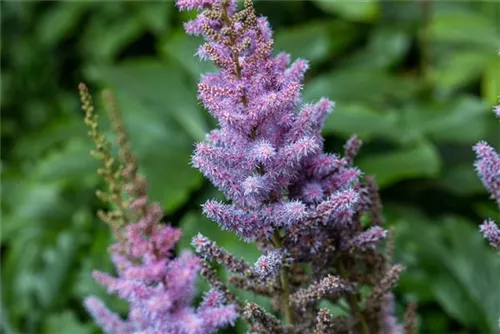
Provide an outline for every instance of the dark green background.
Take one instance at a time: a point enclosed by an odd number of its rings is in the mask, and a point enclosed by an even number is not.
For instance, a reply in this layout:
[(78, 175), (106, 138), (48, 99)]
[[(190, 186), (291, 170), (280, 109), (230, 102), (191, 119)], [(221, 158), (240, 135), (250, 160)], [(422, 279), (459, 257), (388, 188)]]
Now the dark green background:
[[(150, 182), (150, 196), (165, 205), (168, 221), (185, 229), (180, 248), (188, 248), (191, 236), (199, 230), (252, 263), (259, 256), (256, 248), (218, 230), (216, 224), (201, 217), (200, 205), (205, 199), (220, 195), (188, 163), (193, 146), (215, 124), (196, 100), (196, 83), (200, 74), (214, 67), (193, 57), (200, 40), (184, 35), (181, 24), (193, 14), (178, 14), (172, 2), (1, 2), (1, 70), (2, 256), (2, 333), (88, 333), (98, 331), (80, 304), (89, 293), (103, 297), (115, 310), (126, 311), (125, 305), (107, 295), (89, 276), (93, 269), (113, 271), (105, 249), (111, 242), (108, 228), (94, 217), (100, 205), (93, 195), (99, 183), (95, 172), (97, 165), (88, 154), (91, 145), (86, 136), (76, 88), (79, 81), (88, 83), (99, 104), (99, 90), (108, 87), (116, 93), (135, 151)], [(363, 2), (303, 1), (257, 2), (257, 10), (268, 17), (276, 33), (275, 49), (312, 61), (304, 87), (304, 100), (309, 102), (326, 95), (338, 103), (334, 114), (329, 117), (324, 131), (328, 151), (339, 151), (347, 137), (357, 132), (365, 144), (356, 162), (366, 174), (374, 174), (381, 186), (387, 223), (396, 227), (396, 260), (408, 267), (396, 290), (399, 315), (408, 302), (417, 301), (421, 333), (495, 333), (500, 310), (500, 259), (476, 231), (484, 216), (500, 220), (499, 213), (474, 174), (472, 144), (484, 138), (500, 149), (499, 123), (490, 112), (500, 93), (500, 57), (495, 55), (500, 46), (500, 5), (494, 2), (367, 1)], [(100, 118), (107, 129), (106, 116)]]

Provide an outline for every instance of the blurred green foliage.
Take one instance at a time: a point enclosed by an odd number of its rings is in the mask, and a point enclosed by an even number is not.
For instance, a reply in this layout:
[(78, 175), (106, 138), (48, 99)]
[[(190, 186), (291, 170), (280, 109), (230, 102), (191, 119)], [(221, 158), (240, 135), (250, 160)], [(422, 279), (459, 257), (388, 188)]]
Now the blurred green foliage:
[[(94, 213), (100, 205), (93, 196), (97, 185), (96, 164), (87, 153), (91, 146), (81, 119), (76, 86), (80, 80), (90, 84), (94, 92), (107, 86), (116, 93), (135, 152), (149, 181), (152, 198), (161, 202), (167, 210), (166, 220), (185, 229), (180, 248), (188, 248), (190, 238), (199, 230), (236, 254), (254, 262), (258, 255), (256, 248), (223, 231), (200, 215), (199, 205), (207, 198), (220, 196), (189, 164), (193, 143), (203, 139), (204, 133), (215, 125), (196, 100), (196, 85), (199, 75), (214, 68), (193, 58), (200, 40), (183, 35), (182, 24), (190, 14), (178, 14), (172, 2), (2, 2), (1, 95), (2, 228), (1, 243), (2, 277), (1, 325), (3, 333), (82, 333), (99, 332), (81, 306), (81, 299), (90, 293), (100, 296), (118, 310), (125, 311), (127, 306), (104, 292), (90, 277), (92, 269), (113, 270), (105, 250), (111, 241), (108, 228), (95, 219)], [(304, 57), (312, 61), (304, 90), (305, 102), (327, 95), (338, 103), (324, 130), (327, 149), (338, 152), (347, 136), (357, 132), (365, 144), (357, 162), (366, 174), (375, 174), (381, 187), (388, 223), (397, 227), (396, 259), (408, 267), (396, 291), (400, 312), (408, 301), (417, 301), (421, 333), (493, 333), (500, 313), (500, 258), (489, 249), (476, 230), (482, 217), (500, 218), (473, 171), (471, 145), (483, 138), (500, 148), (499, 128), (490, 111), (500, 92), (500, 59), (495, 56), (499, 43), (500, 6), (493, 2), (370, 1), (360, 2), (315, 1), (257, 2), (258, 11), (269, 18), (276, 33), (276, 51), (290, 51), (293, 57)]]

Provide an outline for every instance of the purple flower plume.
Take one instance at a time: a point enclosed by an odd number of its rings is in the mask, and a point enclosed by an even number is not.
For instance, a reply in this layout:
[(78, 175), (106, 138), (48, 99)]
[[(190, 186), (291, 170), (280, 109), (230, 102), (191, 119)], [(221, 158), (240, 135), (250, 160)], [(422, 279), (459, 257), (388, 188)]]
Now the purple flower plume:
[[(229, 278), (237, 288), (272, 297), (273, 303), (284, 317), (282, 322), (254, 304), (246, 304), (241, 315), (250, 323), (251, 332), (287, 332), (285, 324), (294, 326), (296, 333), (312, 332), (316, 315), (315, 304), (325, 297), (337, 299), (347, 292), (353, 294), (366, 282), (377, 283), (389, 266), (376, 262), (386, 257), (372, 255), (378, 252), (376, 245), (387, 234), (381, 227), (381, 206), (374, 181), (360, 182), (362, 172), (352, 165), (362, 143), (355, 135), (346, 143), (344, 157), (324, 152), (321, 130), (327, 116), (334, 110), (334, 103), (323, 97), (318, 102), (302, 101), (301, 90), (308, 63), (300, 58), (292, 62), (289, 54), (281, 53), (273, 54), (272, 32), (266, 17), (256, 17), (251, 0), (245, 0), (239, 11), (235, 0), (176, 0), (179, 10), (199, 10), (198, 16), (183, 26), (188, 34), (201, 35), (206, 42), (198, 48), (197, 55), (201, 60), (210, 60), (219, 68), (218, 72), (204, 74), (198, 84), (198, 98), (219, 126), (208, 134), (203, 142), (197, 143), (192, 159), (192, 165), (197, 168), (225, 195), (227, 202), (208, 200), (202, 207), (205, 215), (219, 224), (222, 229), (234, 232), (247, 242), (256, 242), (264, 253), (251, 268), (203, 236), (194, 237), (193, 244), (202, 257), (213, 260), (239, 275)], [(397, 277), (393, 275), (380, 286), (365, 311), (373, 329), (396, 327), (392, 308), (381, 312), (382, 297), (391, 290)], [(347, 272), (350, 279), (364, 275), (369, 276), (362, 282), (345, 281), (336, 275)], [(352, 319), (349, 331), (359, 332), (364, 321)], [(222, 286), (213, 273), (205, 272), (205, 276), (212, 286)], [(366, 230), (360, 219), (365, 213), (370, 216), (372, 225)], [(301, 265), (311, 263), (312, 274), (305, 273)], [(370, 263), (342, 268), (361, 261)], [(357, 273), (358, 268), (368, 268), (369, 272)], [(293, 304), (308, 306), (296, 309)]]
[(215, 297), (216, 292), (208, 293), (199, 308), (195, 310), (191, 305), (195, 295), (194, 286), (200, 262), (199, 258), (189, 253), (183, 253), (176, 258), (172, 258), (172, 249), (180, 237), (180, 230), (160, 223), (162, 212), (156, 204), (147, 205), (145, 216), (136, 223), (126, 226), (127, 239), (114, 245), (111, 249), (112, 258), (119, 275), (116, 277), (97, 271), (93, 275), (98, 282), (107, 287), (108, 291), (127, 301), (130, 306), (128, 319), (124, 320), (107, 309), (100, 300), (94, 297), (88, 297), (84, 304), (106, 333), (168, 333), (191, 334), (213, 333), (220, 327), (233, 323), (237, 316), (234, 305), (223, 305), (222, 296)]
[[(206, 41), (197, 52), (201, 60), (210, 59), (219, 67), (220, 72), (205, 74), (198, 85), (198, 97), (206, 108), (218, 121), (219, 127), (208, 134), (205, 141), (197, 144), (192, 160), (193, 164), (216, 186), (224, 193), (231, 204), (208, 201), (203, 207), (204, 213), (219, 224), (223, 229), (231, 230), (247, 241), (268, 239), (275, 229), (290, 227), (311, 218), (321, 219), (324, 224), (335, 224), (335, 220), (348, 221), (357, 196), (354, 190), (349, 190), (360, 174), (347, 160), (323, 153), (323, 141), (320, 132), (327, 115), (333, 111), (334, 103), (325, 98), (314, 104), (302, 103), (301, 96), (302, 81), (308, 66), (307, 60), (298, 59), (291, 63), (289, 54), (280, 53), (276, 56), (272, 55), (272, 32), (266, 18), (257, 16), (248, 10), (246, 19), (240, 22), (234, 18), (238, 15), (234, 1), (195, 1), (179, 0), (176, 5), (182, 10), (224, 8), (226, 15), (214, 15), (215, 11), (203, 11), (193, 20), (185, 24), (186, 32), (196, 35), (202, 35)], [(346, 196), (334, 204), (336, 194), (341, 191), (347, 191)]]
[(222, 296), (213, 291), (206, 295), (198, 310), (191, 306), (195, 293), (195, 280), (200, 264), (199, 258), (189, 253), (184, 253), (172, 259), (172, 249), (180, 237), (180, 230), (160, 223), (163, 212), (156, 203), (143, 206), (146, 210), (143, 217), (136, 223), (126, 226), (127, 239), (112, 246), (111, 251), (113, 261), (118, 273), (118, 278), (96, 271), (93, 275), (98, 282), (107, 287), (108, 291), (127, 301), (130, 306), (128, 320), (123, 320), (117, 315), (107, 309), (101, 301), (94, 297), (87, 298), (85, 305), (96, 321), (106, 333), (122, 334), (127, 333), (165, 333), (196, 334), (213, 333), (219, 328), (234, 322), (237, 316), (234, 305), (224, 305)]

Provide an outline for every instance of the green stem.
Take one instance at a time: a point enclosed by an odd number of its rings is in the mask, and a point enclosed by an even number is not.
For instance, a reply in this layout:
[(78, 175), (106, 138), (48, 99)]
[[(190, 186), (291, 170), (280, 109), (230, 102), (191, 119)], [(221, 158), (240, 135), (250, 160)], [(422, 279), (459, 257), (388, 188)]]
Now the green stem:
[[(280, 273), (280, 277), (282, 290), (282, 306), (284, 310), (285, 323), (292, 326), (294, 325), (294, 318), (291, 306), (290, 305), (290, 288), (288, 275), (288, 271), (286, 267), (282, 265)], [(279, 248), (283, 248), (282, 241), (278, 231), (275, 230), (271, 239), (274, 245)], [(293, 328), (290, 333), (293, 334)]]
[[(364, 334), (370, 334), (370, 331), (366, 321), (358, 304), (358, 294), (349, 294), (348, 297), (347, 301), (351, 310), (352, 315), (354, 316), (356, 320), (358, 320), (361, 326), (361, 333)], [(346, 279), (350, 278), (347, 276), (349, 276), (342, 262), (343, 261), (339, 261), (339, 265), (340, 273), (342, 278)]]

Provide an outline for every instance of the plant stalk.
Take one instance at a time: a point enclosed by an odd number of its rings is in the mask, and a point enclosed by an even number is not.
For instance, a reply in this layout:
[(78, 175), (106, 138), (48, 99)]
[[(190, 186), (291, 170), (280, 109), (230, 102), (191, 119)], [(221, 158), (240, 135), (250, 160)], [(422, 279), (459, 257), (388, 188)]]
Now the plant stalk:
[[(292, 326), (294, 325), (294, 317), (292, 309), (290, 305), (290, 288), (289, 284), (288, 271), (286, 267), (282, 265), (280, 272), (280, 277), (282, 290), (282, 294), (281, 299), (283, 311), (284, 311), (285, 323)], [(272, 241), (275, 246), (282, 249), (283, 247), (282, 241), (280, 236), (278, 230), (275, 230), (272, 237)], [(293, 328), (289, 333), (294, 334)]]
[[(347, 301), (351, 310), (351, 312), (355, 319), (358, 320), (361, 326), (361, 334), (370, 334), (370, 331), (362, 312), (359, 307), (357, 298), (357, 294), (350, 294), (348, 295), (348, 299)], [(342, 261), (339, 261), (339, 265), (340, 273), (342, 278), (346, 279), (350, 278), (347, 276), (349, 276), (346, 270)]]

